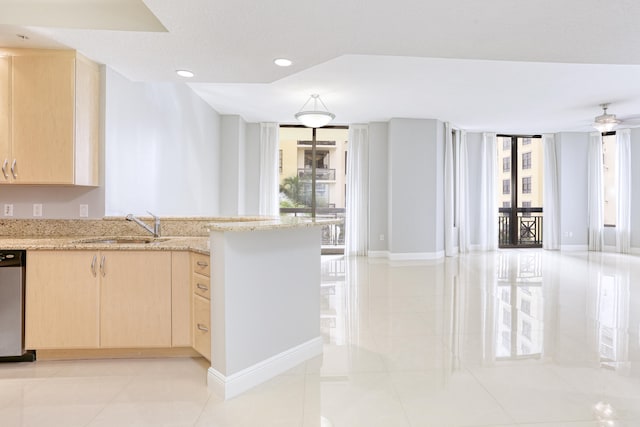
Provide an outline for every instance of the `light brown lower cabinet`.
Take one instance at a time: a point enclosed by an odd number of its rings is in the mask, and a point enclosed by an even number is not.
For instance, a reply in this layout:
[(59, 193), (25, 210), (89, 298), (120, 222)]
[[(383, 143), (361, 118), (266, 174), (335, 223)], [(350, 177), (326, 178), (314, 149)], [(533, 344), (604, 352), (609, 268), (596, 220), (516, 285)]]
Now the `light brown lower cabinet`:
[(29, 251), (27, 255), (26, 280), (27, 280), (26, 293), (25, 345), (29, 349), (77, 349), (98, 348), (100, 344), (100, 276), (96, 273), (99, 263), (99, 252), (53, 251)]
[(27, 283), (25, 333), (26, 347), (32, 349), (142, 348), (171, 347), (171, 294), (171, 252), (157, 251), (29, 251), (26, 276)]
[(191, 259), (192, 273), (191, 273), (192, 301), (193, 318), (192, 323), (193, 348), (204, 357), (208, 360), (211, 360), (211, 332), (210, 287), (210, 256), (205, 254), (191, 253)]
[(193, 334), (193, 348), (204, 357), (208, 360), (211, 360), (211, 343), (210, 320), (210, 301), (198, 295), (193, 295), (193, 323), (194, 327)]
[(167, 348), (171, 346), (171, 253), (162, 251), (114, 251), (107, 253), (101, 253), (102, 270), (101, 275), (100, 344), (101, 348), (137, 348), (160, 347)]

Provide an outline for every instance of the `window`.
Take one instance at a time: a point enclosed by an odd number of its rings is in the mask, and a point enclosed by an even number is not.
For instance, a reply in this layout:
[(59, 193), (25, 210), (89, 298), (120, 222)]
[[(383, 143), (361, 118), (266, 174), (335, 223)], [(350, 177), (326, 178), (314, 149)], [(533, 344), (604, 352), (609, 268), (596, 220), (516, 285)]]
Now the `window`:
[(509, 327), (511, 324), (511, 313), (508, 309), (503, 307), (502, 320), (503, 325), (507, 327)]
[(521, 311), (526, 314), (529, 315), (531, 314), (531, 305), (530, 301), (523, 299), (521, 302)]
[(609, 226), (615, 226), (617, 210), (616, 208), (617, 200), (617, 193), (616, 176), (617, 172), (616, 151), (616, 135), (603, 135), (603, 176), (602, 176), (604, 196), (604, 225)]
[(510, 208), (511, 206), (511, 202), (509, 201), (503, 201), (502, 203), (502, 207), (505, 208)]
[(510, 194), (510, 180), (506, 179), (504, 181), (503, 179), (503, 184), (502, 188), (503, 194)]
[[(325, 169), (329, 167), (329, 151), (321, 150), (316, 150), (315, 163), (316, 168), (321, 169)], [(305, 168), (311, 168), (313, 159), (312, 150), (305, 150), (304, 155), (304, 164)]]
[(523, 321), (522, 326), (522, 335), (529, 340), (531, 340), (531, 334), (532, 330), (531, 325), (529, 322), (525, 321)]
[(503, 158), (503, 172), (505, 172), (510, 171), (511, 167), (511, 159), (510, 157), (507, 157)]
[[(499, 247), (516, 247), (521, 245), (533, 247), (542, 246), (542, 215), (538, 215), (542, 210), (543, 163), (537, 159), (542, 159), (542, 138), (538, 136), (498, 135), (496, 151), (496, 177), (495, 182), (499, 209), (498, 214), (498, 241)], [(537, 214), (528, 214), (523, 207), (523, 201), (529, 201), (531, 209)], [(510, 201), (510, 209), (505, 209), (507, 201)], [(506, 178), (510, 178), (510, 183), (505, 182)], [(526, 235), (521, 234), (524, 229)], [(499, 169), (502, 162), (502, 170)], [(509, 147), (509, 150), (502, 149)]]

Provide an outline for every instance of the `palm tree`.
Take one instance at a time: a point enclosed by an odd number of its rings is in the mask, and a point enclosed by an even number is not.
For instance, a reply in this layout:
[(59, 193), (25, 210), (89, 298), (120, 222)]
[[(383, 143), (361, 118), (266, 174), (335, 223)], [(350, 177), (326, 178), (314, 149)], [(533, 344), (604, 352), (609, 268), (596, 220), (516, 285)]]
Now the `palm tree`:
[(297, 205), (304, 205), (302, 198), (303, 194), (302, 184), (298, 176), (294, 175), (286, 178), (283, 181), (283, 183), (280, 187), (281, 192), (285, 193), (285, 194), (291, 201)]

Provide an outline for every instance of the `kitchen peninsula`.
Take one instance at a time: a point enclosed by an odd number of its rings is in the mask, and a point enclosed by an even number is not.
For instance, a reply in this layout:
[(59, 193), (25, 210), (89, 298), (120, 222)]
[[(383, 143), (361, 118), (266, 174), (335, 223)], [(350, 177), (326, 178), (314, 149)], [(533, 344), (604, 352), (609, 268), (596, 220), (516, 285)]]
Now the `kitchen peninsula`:
[(321, 226), (335, 221), (284, 217), (275, 219), (254, 218), (162, 219), (162, 237), (139, 236), (140, 228), (120, 218), (106, 218), (102, 220), (7, 220), (0, 222), (3, 248), (27, 250), (26, 336), (27, 348), (37, 350), (38, 359), (55, 359), (95, 357), (146, 357), (195, 355), (195, 350), (209, 359), (208, 384), (213, 392), (230, 398), (322, 352), (319, 322)]
[(211, 269), (212, 290), (211, 301), (212, 348), (208, 382), (210, 390), (228, 399), (309, 359), (322, 353), (322, 340), (320, 334), (320, 271), (321, 225), (329, 222), (284, 217), (280, 219), (267, 221), (230, 223), (214, 223), (210, 225)]

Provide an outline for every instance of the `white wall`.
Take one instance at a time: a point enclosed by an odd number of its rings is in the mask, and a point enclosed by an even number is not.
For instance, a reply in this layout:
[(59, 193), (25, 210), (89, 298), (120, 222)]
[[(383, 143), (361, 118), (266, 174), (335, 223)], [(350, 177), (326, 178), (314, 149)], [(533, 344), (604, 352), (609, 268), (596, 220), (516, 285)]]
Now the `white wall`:
[(259, 198), (260, 166), (260, 123), (249, 123), (246, 125), (245, 158), (245, 208), (244, 215), (259, 215)]
[(389, 212), (388, 222), (389, 248), (393, 259), (423, 259), (442, 257), (443, 241), (443, 197), (443, 180), (442, 176), (444, 159), (442, 122), (431, 119), (393, 119), (389, 122), (388, 133), (389, 188), (388, 192)]
[(14, 214), (11, 218), (0, 214), (0, 218), (7, 219), (18, 219), (33, 218), (33, 203), (42, 204), (42, 219), (80, 219), (80, 204), (86, 204), (89, 208), (89, 218), (102, 218), (104, 214), (104, 192), (102, 187), (87, 187), (33, 186), (18, 186), (2, 185), (0, 189), (0, 209), (6, 204), (14, 204)]
[(388, 198), (387, 194), (388, 168), (388, 123), (379, 122), (377, 123), (369, 123), (369, 251), (379, 251), (383, 252), (388, 250), (388, 244), (389, 236), (387, 235), (388, 219)]
[(320, 337), (320, 227), (309, 227), (272, 230), (225, 232), (216, 231), (211, 234), (211, 247), (214, 254), (216, 268), (212, 269), (211, 323), (212, 327), (212, 368), (227, 377), (306, 342)]
[(219, 214), (220, 150), (220, 115), (184, 84), (160, 83), (139, 83), (130, 81), (108, 67), (106, 74), (105, 146), (105, 215), (145, 214), (147, 210), (162, 216), (210, 216)]
[(567, 248), (573, 247), (586, 249), (588, 242), (588, 156), (589, 133), (570, 133), (566, 132), (555, 134), (556, 142), (558, 149), (558, 161), (559, 185), (561, 246)]
[(478, 207), (481, 206), (480, 197), (482, 191), (480, 178), (482, 173), (482, 166), (481, 162), (482, 156), (482, 133), (467, 133), (468, 157), (468, 169), (469, 216), (469, 233), (471, 247), (481, 244), (480, 233), (479, 215), (477, 215)]

